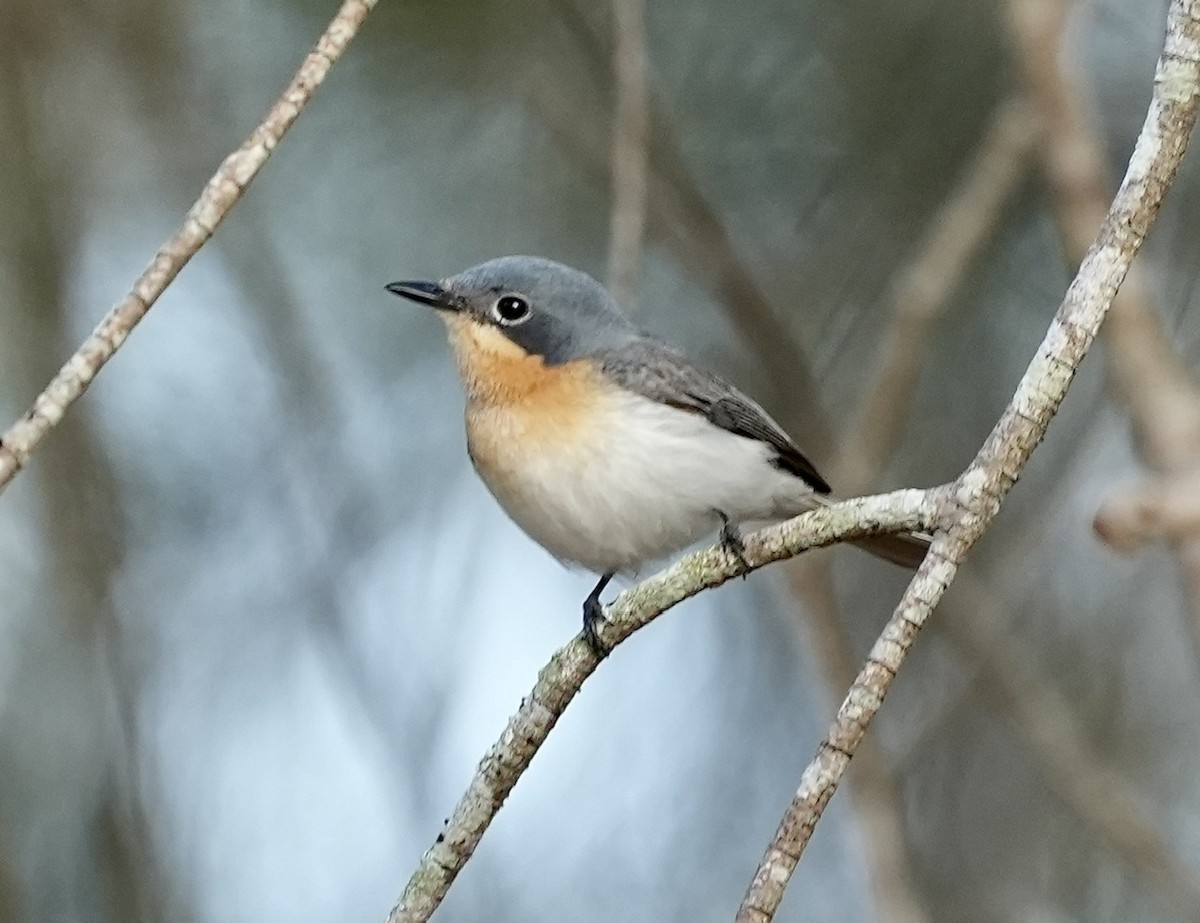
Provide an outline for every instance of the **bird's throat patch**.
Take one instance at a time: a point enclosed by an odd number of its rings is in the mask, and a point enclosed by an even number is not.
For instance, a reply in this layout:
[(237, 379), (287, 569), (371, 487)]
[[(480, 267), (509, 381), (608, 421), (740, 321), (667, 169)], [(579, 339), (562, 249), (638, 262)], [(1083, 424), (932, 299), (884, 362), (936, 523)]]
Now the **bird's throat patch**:
[(591, 363), (582, 360), (558, 365), (547, 365), (543, 357), (529, 353), (511, 340), (495, 327), (461, 314), (443, 314), (460, 374), (469, 398), (473, 401), (503, 405), (533, 401), (562, 412), (564, 400), (570, 406), (587, 405), (590, 401), (587, 396), (599, 385), (599, 376), (591, 369)]
[(533, 475), (541, 463), (566, 455), (595, 452), (606, 430), (601, 421), (612, 396), (597, 368), (590, 360), (578, 360), (558, 365), (547, 365), (541, 357), (526, 352), (493, 327), (459, 315), (443, 316), (468, 397), (467, 416), (468, 445), (477, 467), (493, 489), (503, 491), (509, 482)]

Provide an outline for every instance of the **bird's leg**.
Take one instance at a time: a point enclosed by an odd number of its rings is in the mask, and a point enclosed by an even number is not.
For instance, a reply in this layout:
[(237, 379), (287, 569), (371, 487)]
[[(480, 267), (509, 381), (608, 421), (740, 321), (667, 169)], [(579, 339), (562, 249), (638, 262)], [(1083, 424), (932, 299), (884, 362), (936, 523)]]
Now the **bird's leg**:
[(741, 575), (745, 580), (751, 568), (745, 556), (745, 549), (738, 526), (722, 511), (716, 510), (717, 514), (723, 523), (720, 532), (720, 542), (724, 550), (737, 561), (742, 570)]
[(603, 657), (607, 653), (602, 646), (598, 633), (599, 626), (606, 621), (600, 599), (600, 595), (614, 576), (613, 572), (603, 574), (598, 582), (583, 604), (583, 634), (589, 645), (598, 657)]

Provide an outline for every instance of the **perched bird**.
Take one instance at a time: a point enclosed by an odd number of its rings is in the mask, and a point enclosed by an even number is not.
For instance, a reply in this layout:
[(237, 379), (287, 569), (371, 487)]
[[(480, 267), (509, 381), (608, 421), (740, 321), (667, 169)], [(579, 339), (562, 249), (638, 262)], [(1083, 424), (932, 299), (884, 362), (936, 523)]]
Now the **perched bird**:
[[(585, 273), (543, 258), (510, 256), (490, 260), (439, 282), (402, 281), (388, 284), (387, 291), (435, 308), (445, 324), (465, 389), (467, 448), (477, 473), (506, 512), (529, 536), (556, 557), (603, 575), (583, 604), (584, 633), (597, 651), (597, 629), (604, 617), (599, 595), (617, 572), (632, 572), (717, 531), (728, 551), (741, 557), (740, 522), (784, 520), (826, 502), (831, 488), (785, 432), (759, 405), (719, 377), (697, 368), (677, 351), (642, 332), (625, 316), (603, 286)], [(916, 568), (929, 545), (926, 536), (903, 534), (864, 538), (855, 544), (896, 564)]]

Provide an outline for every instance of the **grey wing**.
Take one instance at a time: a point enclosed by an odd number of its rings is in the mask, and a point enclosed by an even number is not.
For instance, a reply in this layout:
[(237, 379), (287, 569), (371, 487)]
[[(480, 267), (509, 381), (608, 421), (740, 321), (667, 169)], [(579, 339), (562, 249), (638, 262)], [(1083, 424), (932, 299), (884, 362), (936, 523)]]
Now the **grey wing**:
[(829, 493), (831, 488), (782, 428), (756, 403), (733, 386), (716, 376), (694, 367), (682, 356), (664, 344), (647, 338), (641, 338), (596, 356), (605, 374), (621, 386), (655, 401), (705, 416), (714, 425), (733, 433), (769, 444), (778, 454), (775, 463), (782, 469), (802, 479), (820, 494)]

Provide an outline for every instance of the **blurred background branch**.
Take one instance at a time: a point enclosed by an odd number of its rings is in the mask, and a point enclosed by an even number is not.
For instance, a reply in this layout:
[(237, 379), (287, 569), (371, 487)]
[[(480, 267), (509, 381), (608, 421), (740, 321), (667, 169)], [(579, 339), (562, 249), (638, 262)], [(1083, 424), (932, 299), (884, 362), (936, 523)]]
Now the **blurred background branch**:
[(610, 235), (608, 287), (619, 305), (629, 312), (636, 310), (636, 292), (642, 264), (642, 252), (646, 215), (649, 118), (649, 85), (644, 0), (612, 0), (613, 83), (615, 94), (611, 164), (613, 199)]
[[(720, 304), (732, 306), (728, 314), (763, 366), (763, 381), (775, 390), (767, 402), (769, 409), (787, 408), (787, 422), (806, 435), (806, 442), (818, 454), (828, 448), (829, 424), (818, 398), (820, 390), (807, 358), (787, 345), (793, 338), (773, 305), (768, 302), (754, 271), (740, 255), (718, 211), (707, 200), (687, 168), (669, 118), (648, 87), (649, 150), (648, 227), (686, 271), (711, 291)], [(586, 65), (570, 71), (586, 81), (578, 88), (560, 80), (537, 79), (529, 89), (532, 107), (575, 160), (599, 170), (605, 169), (599, 157), (605, 146), (588, 134), (596, 129), (595, 123), (576, 118), (579, 108), (610, 107), (613, 90), (604, 64), (607, 47), (600, 30), (573, 0), (549, 0), (554, 11), (564, 20), (572, 39), (572, 57)], [(795, 390), (784, 386), (784, 382), (796, 384)]]
[(916, 255), (895, 282), (891, 297), (891, 319), (878, 357), (872, 364), (852, 423), (841, 440), (836, 457), (836, 482), (848, 496), (871, 491), (898, 446), (926, 357), (933, 326), (992, 239), (1027, 174), (1029, 159), (1037, 136), (1032, 116), (1025, 101), (1011, 100), (999, 106), (967, 170), (934, 217)]
[[(0, 765), (7, 766), (1, 814), (9, 820), (0, 848), (2, 858), (21, 854), (20, 831), (37, 825), (51, 793), (75, 808), (74, 852), (67, 857), (42, 854), (34, 859), (46, 863), (45, 874), (56, 881), (61, 901), (83, 913), (90, 905), (110, 917), (138, 921), (166, 919), (170, 905), (141, 798), (139, 730), (136, 710), (141, 678), (137, 664), (128, 659), (114, 593), (125, 549), (123, 500), (109, 463), (97, 445), (90, 414), (82, 414), (63, 426), (59, 445), (35, 482), (54, 579), (46, 610), (54, 643), (25, 653), (15, 679), (26, 687), (25, 707), (11, 710), (0, 739)], [(62, 205), (74, 188), (72, 171), (44, 156), (50, 145), (36, 112), (37, 84), (51, 51), (40, 43), (27, 41), (37, 6), (15, 4), (7, 10), (0, 48), (0, 121), (9, 142), (2, 210), (20, 229), (20, 271), (11, 291), (28, 310), (29, 322), (22, 333), (27, 358), (12, 362), (30, 392), (53, 374), (52, 360), (70, 343), (63, 286), (80, 231)], [(0, 917), (51, 916), (51, 906), (37, 890), (25, 888), (16, 868), (0, 858)], [(28, 757), (19, 727), (23, 723), (41, 726), (46, 747), (66, 764), (56, 780), (47, 780)], [(93, 746), (107, 739), (94, 760), (75, 761), (77, 721), (90, 725)], [(85, 885), (90, 871), (95, 885)]]
[(997, 626), (1003, 624), (1003, 610), (993, 602), (994, 594), (972, 577), (960, 588), (975, 602), (967, 619), (948, 618), (941, 620), (942, 629), (981, 671), (977, 681), (984, 694), (995, 699), (1032, 752), (1036, 753), (1047, 782), (1080, 819), (1091, 825), (1102, 839), (1140, 875), (1166, 910), (1184, 919), (1200, 911), (1200, 891), (1195, 870), (1168, 845), (1152, 818), (1154, 813), (1126, 778), (1115, 773), (1081, 734), (1073, 708), (1030, 664), (1031, 660)]

